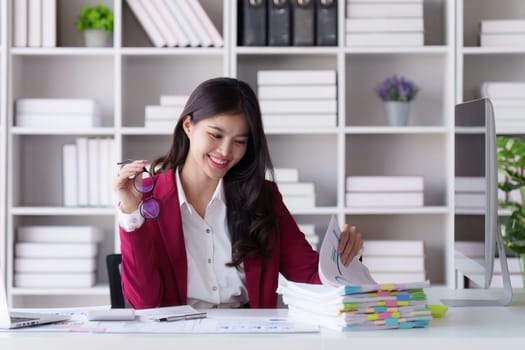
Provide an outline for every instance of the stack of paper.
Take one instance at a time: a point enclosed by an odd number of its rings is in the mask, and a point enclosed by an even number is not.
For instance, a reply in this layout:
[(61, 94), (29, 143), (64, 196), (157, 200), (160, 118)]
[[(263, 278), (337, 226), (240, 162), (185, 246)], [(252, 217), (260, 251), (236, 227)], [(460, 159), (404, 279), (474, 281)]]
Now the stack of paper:
[(262, 114), (264, 128), (306, 128), (335, 127), (337, 123), (337, 95), (336, 70), (259, 70), (257, 74), (258, 95)]
[(341, 233), (334, 218), (332, 218), (325, 236), (320, 252), (319, 269), (322, 285), (305, 284), (286, 281), (280, 283), (277, 292), (282, 294), (284, 302), (288, 305), (290, 317), (305, 322), (315, 323), (325, 327), (343, 331), (354, 330), (399, 329), (427, 327), (431, 318), (431, 314), (423, 288), (429, 285), (428, 281), (407, 283), (391, 283), (379, 284), (372, 278), (367, 268), (356, 257), (348, 266), (344, 266), (340, 260), (337, 248)]
[(416, 282), (422, 282), (426, 280), (424, 242), (419, 240), (365, 240), (363, 244), (364, 249), (362, 256), (373, 278), (379, 283), (387, 283), (393, 281)]
[(145, 128), (164, 130), (172, 130), (175, 126), (182, 113), (187, 100), (189, 96), (187, 95), (162, 95), (160, 98), (160, 105), (145, 105)]
[(290, 211), (306, 209), (311, 209), (315, 207), (315, 184), (310, 182), (300, 182), (298, 170), (297, 168), (274, 168), (274, 174), (275, 178), (273, 179), (276, 183), (283, 198), (283, 201)]
[(502, 19), (500, 20), (482, 20), (480, 27), (480, 46), (485, 47), (522, 47), (525, 42), (525, 20), (521, 19)]
[(525, 81), (512, 81), (507, 82), (486, 82), (482, 83), (480, 90), (481, 97), (489, 98), (493, 106), (497, 133), (506, 133), (504, 132), (516, 133), (517, 131), (525, 129)]
[(423, 0), (347, 0), (346, 7), (346, 20), (345, 24), (346, 34), (346, 47), (364, 47), (423, 46), (424, 42), (423, 7)]
[(95, 282), (96, 261), (98, 250), (98, 243), (103, 240), (103, 230), (93, 226), (55, 226), (51, 225), (45, 226), (37, 225), (35, 226), (22, 226), (17, 228), (17, 240), (15, 244), (14, 275), (14, 286), (25, 288), (56, 288), (91, 287)]
[(102, 126), (101, 113), (100, 107), (96, 101), (92, 99), (51, 98), (50, 98), (21, 98), (16, 100), (15, 105), (15, 125), (20, 127), (37, 128), (53, 128), (65, 130), (69, 130), (73, 129), (77, 130)]
[(424, 192), (423, 193), (424, 185), (422, 176), (347, 176), (347, 182), (346, 205), (350, 208), (375, 207), (419, 207), (423, 206)]

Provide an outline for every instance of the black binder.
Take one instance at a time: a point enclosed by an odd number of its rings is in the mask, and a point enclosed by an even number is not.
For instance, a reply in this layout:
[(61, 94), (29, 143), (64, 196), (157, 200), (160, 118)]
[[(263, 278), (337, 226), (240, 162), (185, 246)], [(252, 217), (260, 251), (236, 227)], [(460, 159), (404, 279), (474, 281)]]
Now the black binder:
[(290, 0), (269, 0), (268, 11), (268, 44), (271, 46), (289, 46), (291, 42), (290, 24), (291, 20), (291, 9)]
[(292, 34), (292, 45), (297, 46), (310, 46), (314, 45), (314, 40), (315, 32), (314, 27), (315, 21), (314, 16), (315, 14), (314, 7), (315, 9), (314, 0), (291, 0), (293, 5), (292, 14), (292, 21), (293, 25)]
[(267, 45), (266, 34), (267, 10), (267, 0), (238, 0), (239, 20), (240, 25), (238, 35), (238, 43), (242, 46), (263, 46)]
[(337, 46), (337, 0), (315, 0), (317, 17), (316, 18), (316, 45), (321, 46)]

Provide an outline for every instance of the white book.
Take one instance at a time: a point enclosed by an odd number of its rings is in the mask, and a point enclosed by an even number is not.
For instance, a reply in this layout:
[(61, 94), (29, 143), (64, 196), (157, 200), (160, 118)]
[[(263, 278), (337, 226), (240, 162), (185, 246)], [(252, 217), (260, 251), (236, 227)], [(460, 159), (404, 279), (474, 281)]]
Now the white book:
[(162, 35), (160, 31), (157, 27), (153, 20), (145, 10), (140, 0), (126, 0), (130, 8), (148, 36), (155, 47), (163, 47), (167, 45), (166, 39)]
[(28, 0), (28, 47), (41, 47), (42, 43), (42, 0)]
[(99, 183), (102, 179), (99, 178), (99, 165), (100, 161), (99, 144), (99, 140), (96, 138), (88, 138), (88, 206), (100, 206), (99, 197)]
[(420, 240), (365, 240), (363, 243), (363, 257), (374, 256), (424, 256), (424, 241)]
[(265, 129), (272, 128), (328, 128), (337, 126), (337, 117), (336, 113), (330, 113), (328, 114), (311, 114), (313, 115), (305, 114), (266, 114), (262, 115), (263, 124)]
[(480, 23), (481, 33), (525, 33), (525, 19), (514, 19), (496, 20), (492, 20), (482, 19)]
[(297, 85), (264, 85), (258, 87), (258, 95), (259, 99), (312, 99), (310, 98), (319, 99), (337, 99), (337, 89), (336, 85), (319, 85), (312, 82), (311, 84)]
[[(512, 288), (517, 289), (522, 289), (523, 287), (523, 278), (521, 274), (512, 274), (509, 276)], [(490, 288), (504, 288), (502, 275), (498, 274), (494, 274), (491, 283)], [(481, 287), (474, 282), (475, 281), (470, 281), (470, 285), (475, 288), (479, 288)]]
[(75, 272), (77, 273), (14, 273), (14, 286), (21, 288), (85, 288), (92, 287), (95, 283), (95, 273), (91, 272), (85, 272), (81, 273)]
[(203, 8), (199, 0), (180, 0), (182, 1), (186, 1), (202, 25), (208, 36), (211, 40), (214, 47), (223, 47), (224, 43), (222, 36), (217, 29), (206, 12)]
[(512, 98), (525, 99), (525, 82), (521, 81), (507, 82), (486, 82), (482, 83), (480, 90), (482, 97), (497, 98)]
[(163, 106), (177, 106), (184, 107), (189, 97), (189, 95), (161, 95), (160, 98), (160, 105)]
[(494, 116), (497, 123), (499, 120), (516, 121), (521, 122), (525, 122), (525, 107), (512, 107), (508, 108), (502, 107), (494, 107)]
[(94, 99), (57, 98), (20, 98), (16, 100), (15, 105), (16, 113), (34, 113), (43, 114), (47, 113), (60, 114), (60, 113), (73, 115), (80, 114), (97, 115), (101, 114), (100, 108)]
[(42, 47), (56, 47), (56, 39), (57, 17), (56, 13), (57, 11), (57, 7), (56, 0), (42, 0)]
[(346, 18), (345, 25), (346, 32), (412, 32), (423, 32), (424, 30), (423, 18), (387, 18)]
[(474, 208), (472, 209), (479, 208), (477, 209), (485, 208), (486, 204), (486, 198), (485, 193), (463, 193), (455, 192), (454, 196), (455, 206), (457, 208)]
[(190, 22), (181, 9), (179, 0), (164, 0), (165, 3), (173, 16), (180, 26), (189, 42), (189, 46), (196, 47), (202, 45), (195, 30)]
[(179, 118), (183, 110), (183, 107), (179, 106), (152, 105), (145, 105), (145, 119), (164, 119), (168, 120), (172, 122), (176, 122)]
[(422, 256), (387, 257), (383, 256), (368, 256), (363, 258), (363, 262), (368, 268), (371, 273), (376, 272), (425, 272), (424, 257)]
[(101, 242), (104, 237), (104, 233), (102, 229), (96, 226), (74, 225), (31, 225), (29, 226), (19, 226), (17, 229), (17, 241), (22, 242), (60, 243), (92, 243)]
[(297, 182), (299, 181), (299, 170), (296, 168), (274, 168), (274, 180), (276, 183)]
[(411, 47), (424, 45), (424, 36), (422, 32), (410, 32), (388, 33), (374, 33), (371, 32), (367, 33), (346, 33), (346, 47), (375, 47), (379, 46), (390, 47), (409, 46)]
[(77, 171), (78, 179), (77, 183), (78, 205), (81, 206), (89, 206), (89, 181), (88, 177), (89, 171), (88, 144), (88, 137), (80, 137), (76, 139), (77, 157)]
[(277, 183), (279, 190), (283, 196), (315, 196), (315, 187), (314, 183), (300, 182), (293, 183), (286, 182), (282, 183)]
[(54, 273), (91, 272), (96, 270), (96, 262), (94, 258), (85, 258), (81, 259), (73, 258), (58, 259), (48, 258), (14, 258), (14, 269), (15, 273), (21, 272), (36, 273), (44, 273), (49, 272)]
[(171, 34), (175, 39), (177, 46), (184, 47), (189, 45), (189, 41), (176, 20), (167, 6), (164, 0), (149, 0), (155, 8), (157, 13), (159, 14), (161, 18), (168, 28)]
[(375, 3), (365, 3), (349, 2), (346, 4), (347, 18), (362, 17), (390, 17), (388, 18), (397, 17), (423, 17), (423, 2), (415, 3), (383, 3), (379, 2)]
[(346, 187), (348, 192), (393, 192), (406, 191), (410, 192), (417, 191), (423, 191), (424, 187), (424, 180), (422, 176), (348, 176), (346, 180)]
[(77, 181), (78, 174), (77, 173), (77, 149), (76, 144), (64, 144), (62, 148), (62, 162), (63, 186), (62, 184), (64, 206), (69, 207), (73, 207), (78, 206)]
[(315, 208), (315, 196), (283, 196), (283, 201), (286, 206), (288, 210), (292, 212), (298, 210), (306, 210)]
[(337, 101), (333, 99), (328, 99), (324, 100), (320, 99), (303, 100), (297, 99), (267, 100), (263, 99), (259, 101), (262, 114), (284, 114), (288, 113), (297, 114), (314, 114), (325, 113), (329, 114), (333, 113), (337, 113)]
[(401, 281), (405, 283), (416, 282), (423, 282), (427, 280), (425, 272), (379, 272), (369, 271), (376, 282), (381, 284), (392, 283), (398, 283)]
[(207, 33), (205, 28), (203, 26), (200, 21), (195, 14), (190, 5), (186, 0), (177, 0), (177, 4), (179, 7), (179, 9), (187, 19), (191, 26), (191, 27), (195, 32), (199, 39), (201, 47), (208, 47), (213, 45), (213, 42), (211, 38)]
[(163, 130), (171, 130), (175, 127), (175, 123), (174, 121), (160, 120), (145, 120), (145, 122), (144, 127), (148, 129)]
[(15, 126), (22, 127), (46, 129), (50, 128), (64, 130), (77, 129), (85, 129), (89, 128), (100, 127), (102, 123), (100, 116), (94, 116), (86, 114), (69, 114), (61, 113), (57, 114), (49, 113), (17, 113), (15, 116)]
[(456, 176), (454, 182), (455, 192), (473, 192), (484, 193), (486, 189), (485, 188), (486, 184), (485, 183), (485, 177), (461, 176)]
[(297, 85), (310, 84), (314, 82), (321, 85), (336, 85), (336, 70), (259, 70), (257, 73), (257, 83), (259, 87), (263, 85)]
[(17, 242), (15, 245), (15, 257), (40, 258), (91, 258), (96, 256), (98, 252), (98, 248), (97, 243), (52, 243), (30, 242)]
[(178, 43), (175, 36), (171, 31), (164, 19), (160, 11), (155, 7), (154, 1), (150, 0), (140, 0), (142, 4), (144, 10), (147, 14), (149, 18), (151, 18), (155, 25), (166, 42), (167, 47), (172, 47), (177, 46)]
[(480, 36), (480, 47), (523, 47), (525, 44), (525, 33), (482, 33)]
[(491, 98), (491, 102), (494, 108), (494, 109), (505, 108), (514, 108), (525, 109), (525, 97), (523, 98), (504, 98), (500, 97), (498, 98)]
[[(522, 272), (522, 263), (520, 258), (518, 257), (507, 257), (507, 263), (510, 275), (511, 274), (521, 274)], [(500, 258), (495, 258), (494, 265), (494, 273), (497, 274), (502, 274)]]
[(28, 43), (28, 0), (18, 0), (13, 2), (13, 26), (13, 47), (26, 47)]
[(99, 179), (99, 203), (101, 206), (108, 207), (112, 206), (112, 195), (111, 197), (112, 190), (111, 186), (112, 172), (112, 163), (113, 157), (112, 155), (114, 151), (113, 146), (113, 139), (109, 138), (98, 138), (99, 145), (98, 149), (99, 153), (98, 175)]
[(424, 203), (423, 198), (423, 192), (346, 192), (346, 204), (348, 208), (372, 208), (395, 207), (422, 207)]

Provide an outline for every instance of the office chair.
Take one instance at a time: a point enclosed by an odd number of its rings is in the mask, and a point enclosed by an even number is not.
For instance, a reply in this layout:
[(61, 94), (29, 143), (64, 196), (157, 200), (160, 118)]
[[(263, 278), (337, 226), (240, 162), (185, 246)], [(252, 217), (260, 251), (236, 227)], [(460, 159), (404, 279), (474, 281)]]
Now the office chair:
[(121, 270), (122, 258), (121, 254), (108, 254), (106, 258), (107, 271), (109, 280), (110, 298), (111, 302), (111, 308), (126, 308), (126, 304), (124, 298), (122, 290), (121, 277)]

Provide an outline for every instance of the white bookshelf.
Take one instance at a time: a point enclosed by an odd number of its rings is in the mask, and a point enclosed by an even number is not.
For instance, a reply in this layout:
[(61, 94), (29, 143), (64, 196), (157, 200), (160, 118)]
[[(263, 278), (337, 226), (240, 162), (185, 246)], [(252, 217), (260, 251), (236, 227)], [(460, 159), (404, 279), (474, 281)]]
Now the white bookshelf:
[[(425, 46), (392, 48), (349, 48), (344, 45), (345, 0), (338, 0), (338, 47), (237, 47), (237, 1), (200, 0), (223, 36), (224, 48), (154, 48), (124, 1), (116, 0), (101, 1), (114, 9), (115, 29), (112, 48), (84, 48), (81, 35), (73, 27), (80, 5), (99, 1), (72, 0), (60, 2), (58, 14), (58, 48), (10, 48), (11, 26), (3, 19), (1, 52), (4, 58), (1, 91), (3, 104), (1, 130), (7, 140), (0, 157), (7, 165), (1, 169), (0, 178), (7, 182), (6, 203), (4, 224), (7, 262), (8, 299), (13, 306), (70, 305), (80, 302), (94, 304), (109, 303), (103, 255), (119, 250), (114, 208), (65, 208), (61, 206), (60, 158), (56, 150), (80, 136), (113, 136), (118, 158), (152, 158), (165, 152), (170, 142), (172, 130), (156, 132), (143, 128), (144, 105), (158, 103), (159, 95), (189, 93), (201, 80), (220, 75), (238, 77), (257, 89), (256, 71), (263, 69), (333, 69), (337, 71), (338, 93), (337, 127), (323, 129), (281, 128), (267, 130), (274, 167), (298, 167), (301, 181), (316, 183), (316, 208), (293, 212), (299, 224), (315, 224), (317, 234), (322, 236), (332, 214), (342, 223), (348, 222), (358, 226), (366, 239), (424, 240), (427, 274), (432, 284), (454, 285), (453, 251), (454, 217), (453, 211), (454, 107), (456, 102), (472, 97), (470, 91), (480, 77), (500, 71), (505, 76), (525, 75), (524, 50), (482, 50), (474, 47), (471, 30), (465, 36), (454, 28), (462, 22), (462, 0), (424, 0)], [(88, 289), (40, 290), (13, 287), (13, 244), (15, 229), (22, 224), (85, 224), (103, 226), (106, 235), (100, 256), (97, 287)], [(38, 130), (13, 127), (13, 102), (19, 97), (81, 97), (96, 98), (103, 106), (103, 127), (72, 133), (61, 130)], [(350, 209), (345, 207), (346, 177), (350, 175), (417, 175), (425, 176), (424, 208), (398, 208)], [(422, 88), (412, 106), (410, 127), (385, 127), (383, 105), (373, 90), (378, 83), (393, 73), (403, 74)], [(506, 11), (524, 14), (525, 6), (518, 1), (504, 0), (513, 4)], [(463, 0), (470, 3), (479, 2), (490, 11), (497, 7), (488, 0)]]
[[(7, 74), (7, 35), (8, 19), (6, 1), (0, 2), (0, 168), (6, 169), (7, 143), (7, 121), (6, 98), (7, 82), (6, 78)], [(6, 205), (6, 173), (3, 169), (0, 173), (0, 269), (3, 269), (0, 274), (0, 278), (5, 278), (6, 254)]]

